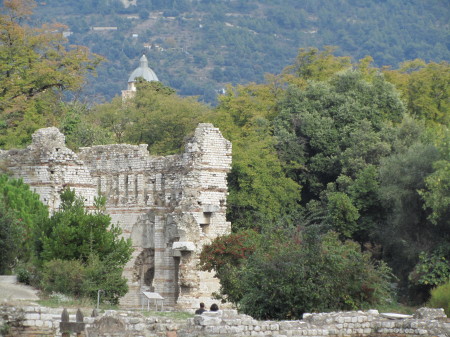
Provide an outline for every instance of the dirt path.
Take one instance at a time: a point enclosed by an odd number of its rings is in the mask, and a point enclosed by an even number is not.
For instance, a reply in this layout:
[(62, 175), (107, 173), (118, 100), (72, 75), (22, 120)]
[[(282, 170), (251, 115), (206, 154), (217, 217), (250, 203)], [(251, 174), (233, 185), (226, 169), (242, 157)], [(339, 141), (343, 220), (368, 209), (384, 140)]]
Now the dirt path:
[(17, 283), (16, 276), (0, 276), (0, 302), (9, 302), (26, 301), (30, 302), (40, 299), (37, 295), (37, 290), (32, 287)]

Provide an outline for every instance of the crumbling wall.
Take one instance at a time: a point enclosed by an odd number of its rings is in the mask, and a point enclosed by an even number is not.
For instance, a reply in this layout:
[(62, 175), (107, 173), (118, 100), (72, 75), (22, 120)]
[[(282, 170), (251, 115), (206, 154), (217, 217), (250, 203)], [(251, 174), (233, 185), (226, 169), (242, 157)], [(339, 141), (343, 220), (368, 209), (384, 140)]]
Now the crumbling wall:
[[(234, 337), (249, 336), (272, 337), (303, 336), (316, 337), (320, 336), (337, 337), (446, 337), (450, 336), (450, 322), (442, 309), (421, 308), (413, 315), (383, 314), (375, 310), (305, 314), (303, 320), (289, 321), (258, 321), (246, 315), (239, 314), (234, 310), (225, 310), (217, 312), (207, 312), (185, 320), (176, 320), (154, 315), (144, 315), (134, 311), (107, 311), (103, 314), (95, 317), (84, 317), (85, 331), (86, 336), (106, 337), (117, 336), (139, 337), (137, 336), (160, 337), (174, 336), (179, 337)], [(60, 325), (62, 309), (55, 309), (39, 307), (32, 307), (16, 308), (3, 305), (0, 309), (0, 326), (5, 323), (12, 327), (11, 332), (17, 332), (11, 336), (40, 336), (44, 335), (61, 336)], [(69, 318), (71, 322), (77, 320), (73, 309)]]
[(74, 188), (83, 198), (88, 206), (92, 206), (95, 197), (98, 193), (107, 197), (106, 208), (114, 223), (120, 224), (124, 237), (131, 237), (134, 248), (133, 257), (125, 268), (124, 275), (128, 280), (130, 290), (120, 303), (129, 306), (141, 306), (141, 290), (149, 290), (157, 292), (165, 298), (165, 305), (183, 307), (197, 306), (200, 301), (210, 302), (211, 293), (218, 290), (218, 281), (209, 273), (198, 271), (198, 258), (203, 246), (214, 238), (230, 232), (230, 223), (226, 221), (227, 174), (231, 166), (231, 143), (223, 138), (219, 130), (210, 124), (199, 124), (191, 140), (187, 142), (184, 153), (165, 157), (150, 156), (145, 145), (129, 145), (123, 144), (96, 146), (80, 149), (78, 155), (65, 147), (63, 135), (55, 128), (40, 129), (33, 136), (33, 143), (26, 150), (15, 150), (0, 153), (0, 160), (14, 176), (23, 178), (41, 196), (41, 200), (55, 210), (59, 205), (59, 192), (65, 187)]
[(37, 130), (32, 136), (32, 144), (25, 149), (19, 150), (2, 151), (0, 154), (0, 161), (4, 169), (15, 177), (21, 178), (30, 186), (32, 190), (39, 194), (42, 202), (49, 206), (50, 210), (54, 210), (58, 208), (60, 204), (59, 193), (66, 187), (76, 189), (78, 194), (83, 197), (86, 206), (92, 206), (97, 192), (95, 184), (88, 169), (73, 151), (72, 151), (65, 146), (65, 137), (56, 127)]

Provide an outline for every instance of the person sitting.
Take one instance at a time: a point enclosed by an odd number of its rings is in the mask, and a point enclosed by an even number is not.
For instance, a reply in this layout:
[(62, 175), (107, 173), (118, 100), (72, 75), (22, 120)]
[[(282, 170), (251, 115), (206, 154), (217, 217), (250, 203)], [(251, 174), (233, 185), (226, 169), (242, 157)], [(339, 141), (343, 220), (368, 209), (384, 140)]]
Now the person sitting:
[(205, 306), (206, 305), (202, 302), (201, 304), (200, 302), (200, 308), (195, 311), (196, 316), (197, 315), (201, 315), (204, 312), (206, 311)]
[(219, 308), (217, 304), (213, 303), (210, 308), (211, 313), (212, 312), (216, 312), (219, 311)]

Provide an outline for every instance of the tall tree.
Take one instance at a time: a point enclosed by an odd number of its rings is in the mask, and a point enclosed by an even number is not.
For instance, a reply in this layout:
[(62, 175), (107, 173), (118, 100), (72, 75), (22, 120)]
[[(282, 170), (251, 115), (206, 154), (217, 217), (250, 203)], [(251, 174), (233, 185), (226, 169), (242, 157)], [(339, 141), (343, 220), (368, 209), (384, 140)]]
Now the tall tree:
[(439, 63), (432, 62), (428, 63), (417, 58), (416, 60), (404, 62), (398, 70), (384, 70), (384, 74), (389, 81), (395, 84), (402, 94), (402, 98), (405, 100), (408, 110), (414, 117), (428, 121), (445, 125), (450, 125), (450, 66), (448, 62), (443, 61)]
[(5, 11), (0, 15), (0, 146), (11, 147), (26, 144), (36, 128), (57, 124), (57, 117), (53, 111), (58, 94), (65, 90), (75, 90), (81, 87), (87, 74), (98, 64), (100, 58), (92, 54), (85, 47), (67, 47), (66, 41), (62, 35), (63, 26), (58, 24), (46, 25), (36, 28), (25, 23), (31, 14), (36, 2), (32, 0), (4, 0)]
[(28, 186), (21, 180), (11, 178), (3, 174), (0, 178), (0, 249), (2, 252), (0, 255), (0, 273), (10, 270), (16, 262), (28, 262), (33, 256), (36, 240), (35, 234), (37, 233), (40, 226), (48, 218), (48, 209), (39, 199), (38, 195), (30, 190)]
[(136, 96), (123, 103), (118, 97), (110, 103), (97, 106), (90, 117), (95, 123), (108, 131), (112, 136), (113, 142), (124, 142), (138, 144), (145, 143), (149, 145), (149, 151), (153, 154), (161, 155), (178, 153), (182, 151), (186, 137), (192, 134), (199, 123), (209, 121), (212, 112), (210, 108), (191, 97), (184, 98), (176, 94), (172, 88), (165, 86), (159, 82), (147, 82), (143, 80), (138, 82)]
[(235, 231), (239, 228), (251, 228), (260, 229), (264, 223), (270, 223), (281, 217), (288, 216), (297, 211), (300, 194), (300, 186), (285, 174), (281, 162), (278, 157), (273, 136), (272, 120), (276, 114), (276, 98), (281, 92), (274, 84), (262, 85), (250, 84), (246, 86), (229, 87), (226, 95), (222, 96), (213, 119), (223, 132), (225, 137), (233, 142), (233, 163), (232, 170), (228, 177), (230, 194), (228, 200), (228, 217), (233, 224)]

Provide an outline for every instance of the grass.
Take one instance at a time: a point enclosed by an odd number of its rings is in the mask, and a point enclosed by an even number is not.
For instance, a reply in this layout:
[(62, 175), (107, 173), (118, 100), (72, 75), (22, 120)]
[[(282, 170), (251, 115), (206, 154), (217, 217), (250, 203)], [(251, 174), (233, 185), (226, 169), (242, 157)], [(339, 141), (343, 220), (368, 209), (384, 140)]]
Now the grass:
[[(80, 309), (91, 309), (96, 308), (97, 303), (88, 298), (77, 298), (79, 299), (63, 296), (48, 296), (42, 297), (42, 295), (40, 300), (36, 301), (39, 305), (46, 307), (55, 308)], [(174, 320), (185, 320), (194, 317), (194, 315), (187, 312), (175, 311), (147, 311), (136, 310), (136, 311), (147, 317), (162, 317)], [(112, 305), (103, 303), (99, 305), (100, 312), (107, 310), (122, 310), (118, 305)]]
[(390, 303), (392, 304), (380, 305), (375, 307), (374, 309), (376, 309), (381, 313), (397, 313), (411, 315), (417, 310), (417, 307), (408, 306), (400, 303)]
[[(96, 302), (95, 302), (88, 298), (80, 298), (78, 299), (70, 298), (62, 300), (54, 297), (41, 297), (41, 299), (36, 302), (40, 305), (45, 307), (56, 308), (60, 308), (64, 307), (67, 308), (87, 308), (91, 309), (96, 308)], [(119, 306), (102, 303), (99, 307), (100, 310), (119, 310)]]

